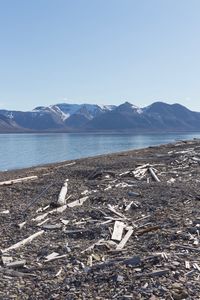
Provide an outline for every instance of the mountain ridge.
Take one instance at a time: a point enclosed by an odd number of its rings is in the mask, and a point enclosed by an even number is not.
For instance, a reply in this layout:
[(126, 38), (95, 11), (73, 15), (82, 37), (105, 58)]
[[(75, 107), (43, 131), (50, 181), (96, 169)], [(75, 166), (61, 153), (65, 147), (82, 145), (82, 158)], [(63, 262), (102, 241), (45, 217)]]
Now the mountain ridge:
[(52, 132), (58, 131), (62, 132), (113, 131), (134, 131), (138, 132), (143, 131), (185, 131), (200, 130), (200, 112), (192, 111), (179, 103), (169, 104), (159, 101), (153, 103), (145, 107), (139, 107), (127, 101), (117, 106), (115, 105), (109, 105), (87, 104), (88, 103), (78, 104), (60, 103), (48, 106), (40, 106), (36, 107), (31, 111), (21, 111), (0, 109), (0, 132), (47, 132), (45, 131)]

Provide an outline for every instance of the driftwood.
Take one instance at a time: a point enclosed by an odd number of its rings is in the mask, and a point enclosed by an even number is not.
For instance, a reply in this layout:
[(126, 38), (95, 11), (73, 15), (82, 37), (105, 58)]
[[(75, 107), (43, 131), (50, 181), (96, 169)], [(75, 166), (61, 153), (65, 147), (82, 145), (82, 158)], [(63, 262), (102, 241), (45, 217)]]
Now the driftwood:
[(26, 260), (19, 260), (17, 261), (11, 262), (6, 264), (6, 267), (13, 268), (17, 268), (22, 267), (26, 264)]
[(54, 167), (54, 169), (58, 169), (63, 167), (75, 165), (76, 163), (77, 162), (73, 162), (69, 163), (61, 165)]
[(49, 212), (47, 212), (43, 214), (38, 216), (37, 217), (32, 219), (32, 221), (39, 222), (46, 218), (48, 216)]
[(27, 222), (25, 220), (24, 222), (17, 224), (17, 226), (20, 230), (24, 227)]
[(64, 225), (68, 225), (68, 224), (70, 221), (69, 220), (61, 219), (60, 220)]
[(49, 205), (44, 206), (46, 207), (40, 207), (40, 208), (36, 210), (36, 213), (42, 212), (46, 210), (51, 206)]
[(165, 275), (169, 273), (170, 271), (169, 269), (165, 269), (163, 270), (156, 270), (152, 272), (139, 274), (134, 276), (134, 277), (138, 278), (143, 277), (153, 277), (160, 276), (158, 277)]
[(141, 230), (140, 230), (135, 234), (138, 236), (140, 236), (146, 233), (154, 231), (161, 229), (161, 227), (159, 226), (153, 226), (151, 227), (145, 228)]
[(63, 254), (65, 255), (59, 255), (51, 258), (47, 260), (45, 260), (45, 263), (56, 260), (64, 258), (68, 256), (68, 254)]
[(123, 232), (125, 225), (124, 223), (119, 221), (115, 221), (114, 228), (111, 239), (113, 239), (111, 240), (121, 241)]
[(104, 239), (101, 239), (95, 243), (87, 248), (80, 253), (83, 253), (93, 250), (95, 246), (101, 244), (102, 241), (103, 243)]
[[(32, 219), (32, 221), (38, 222), (43, 220), (44, 219), (50, 214), (57, 213), (61, 213), (65, 211), (67, 209), (68, 205), (66, 205), (68, 204), (64, 205), (54, 209), (47, 212)], [(69, 195), (68, 199), (70, 197)]]
[(9, 214), (11, 212), (8, 210), (2, 210), (4, 211), (0, 211), (0, 214)]
[(80, 206), (90, 197), (87, 196), (85, 197), (84, 197), (78, 200), (76, 200), (72, 202), (67, 204), (68, 205), (66, 206), (71, 208), (76, 206)]
[(6, 181), (0, 182), (0, 186), (8, 185), (12, 185), (13, 184), (22, 182), (31, 180), (35, 180), (39, 177), (37, 176), (30, 176), (28, 177), (20, 178)]
[(41, 228), (48, 230), (55, 230), (62, 229), (63, 225), (61, 224), (46, 224), (41, 226), (43, 227)]
[(116, 211), (114, 207), (112, 205), (108, 204), (108, 209), (119, 217), (125, 219), (127, 218), (122, 214)]
[(5, 264), (5, 266), (13, 261), (13, 258), (10, 256), (9, 256), (5, 255), (7, 256), (2, 256), (1, 259), (4, 266)]
[(58, 256), (60, 254), (56, 252), (54, 252), (50, 254), (45, 257), (46, 261), (48, 261)]
[(42, 226), (44, 224), (48, 221), (49, 221), (49, 218), (47, 218), (36, 225), (39, 227)]
[(42, 231), (37, 232), (25, 239), (5, 249), (0, 250), (3, 252), (1, 253), (3, 253), (7, 252), (11, 250), (17, 249), (27, 244), (28, 243), (32, 242), (31, 241), (44, 233), (44, 230), (40, 230)]
[(60, 192), (59, 195), (57, 203), (59, 206), (62, 206), (66, 204), (66, 197), (68, 189), (68, 179), (66, 179), (63, 186), (62, 187)]
[(160, 182), (160, 180), (157, 176), (154, 171), (150, 166), (148, 169), (151, 175), (155, 181)]
[(29, 273), (19, 272), (8, 268), (4, 268), (0, 267), (0, 273), (1, 273), (7, 276), (18, 277), (37, 277), (36, 275)]
[(121, 264), (129, 266), (127, 265), (130, 265), (136, 267), (140, 265), (141, 265), (142, 262), (139, 256), (133, 256), (135, 257), (130, 257), (125, 259), (122, 257), (123, 258), (118, 258), (110, 260), (94, 265), (86, 271), (91, 271), (97, 269), (101, 269), (112, 266)]
[(61, 276), (60, 275), (63, 269), (62, 266), (56, 274), (55, 277)]
[(133, 233), (133, 228), (132, 227), (130, 228), (129, 229), (124, 237), (121, 241), (116, 248), (116, 250), (122, 250), (129, 239)]
[(127, 211), (132, 207), (133, 201), (132, 201), (126, 206), (125, 211)]

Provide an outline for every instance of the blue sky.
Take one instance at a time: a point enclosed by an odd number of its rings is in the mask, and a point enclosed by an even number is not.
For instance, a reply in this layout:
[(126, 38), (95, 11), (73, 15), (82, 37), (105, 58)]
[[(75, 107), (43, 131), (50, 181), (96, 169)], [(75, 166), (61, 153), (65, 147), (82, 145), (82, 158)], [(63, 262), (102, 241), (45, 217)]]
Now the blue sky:
[(146, 106), (157, 100), (169, 103), (180, 103), (194, 110), (200, 111), (200, 0), (31, 0), (0, 0), (0, 108), (29, 110), (39, 105), (47, 105), (64, 102), (75, 103), (89, 103), (118, 104), (128, 101), (139, 106)]

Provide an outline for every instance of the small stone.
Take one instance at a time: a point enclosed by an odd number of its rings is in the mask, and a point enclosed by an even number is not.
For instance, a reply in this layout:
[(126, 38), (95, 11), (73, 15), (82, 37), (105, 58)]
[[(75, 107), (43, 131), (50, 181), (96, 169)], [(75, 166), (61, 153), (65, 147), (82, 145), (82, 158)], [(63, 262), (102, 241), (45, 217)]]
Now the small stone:
[(123, 282), (124, 278), (123, 276), (119, 275), (117, 275), (116, 281), (119, 282)]

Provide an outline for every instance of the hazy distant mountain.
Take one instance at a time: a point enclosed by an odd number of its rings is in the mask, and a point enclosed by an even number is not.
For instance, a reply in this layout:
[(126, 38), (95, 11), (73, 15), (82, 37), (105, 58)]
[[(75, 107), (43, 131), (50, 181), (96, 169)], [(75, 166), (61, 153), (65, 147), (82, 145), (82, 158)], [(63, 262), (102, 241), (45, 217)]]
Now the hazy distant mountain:
[(0, 132), (2, 132), (9, 131), (7, 132), (14, 131), (18, 131), (20, 129), (18, 125), (11, 119), (10, 118), (0, 114)]
[(0, 132), (14, 131), (63, 131), (67, 132), (80, 131), (150, 131), (157, 131), (200, 130), (200, 113), (191, 111), (185, 107), (179, 104), (170, 105), (163, 102), (156, 102), (146, 107), (141, 108), (128, 102), (126, 102), (118, 106), (110, 105), (84, 104), (69, 104), (65, 103), (53, 105), (46, 107), (43, 106), (37, 107), (32, 111), (25, 112), (19, 111), (0, 110)]

